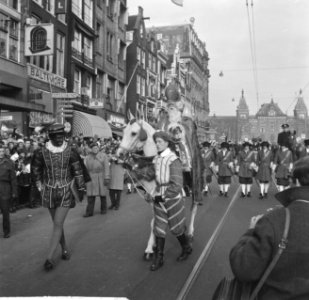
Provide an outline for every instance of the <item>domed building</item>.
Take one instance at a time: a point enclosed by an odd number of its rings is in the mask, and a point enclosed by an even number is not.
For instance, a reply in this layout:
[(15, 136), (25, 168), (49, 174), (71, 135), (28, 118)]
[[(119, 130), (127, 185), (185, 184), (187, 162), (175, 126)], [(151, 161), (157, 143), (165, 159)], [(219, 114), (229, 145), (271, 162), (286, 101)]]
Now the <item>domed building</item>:
[(284, 113), (273, 99), (268, 103), (262, 104), (256, 115), (250, 115), (248, 106), (244, 94), (243, 90), (236, 111), (236, 117), (226, 116), (214, 116), (210, 118), (210, 127), (215, 133), (213, 137), (218, 140), (223, 139), (239, 142), (240, 141), (255, 139), (259, 139), (266, 140), (272, 143), (276, 143), (278, 134), (281, 130), (281, 125), (285, 123), (289, 124), (291, 132), (296, 131), (296, 136), (304, 139), (309, 136), (308, 119), (308, 110), (303, 98), (302, 91), (299, 92), (294, 110), (294, 116), (289, 116)]

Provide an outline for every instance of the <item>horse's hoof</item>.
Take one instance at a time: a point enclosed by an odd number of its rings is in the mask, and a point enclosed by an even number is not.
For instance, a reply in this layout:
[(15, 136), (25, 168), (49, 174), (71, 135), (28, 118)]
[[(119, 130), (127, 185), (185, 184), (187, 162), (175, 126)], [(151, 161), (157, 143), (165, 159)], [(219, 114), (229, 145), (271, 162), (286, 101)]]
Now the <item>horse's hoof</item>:
[(147, 261), (151, 261), (153, 258), (153, 253), (149, 253), (145, 252), (143, 256), (144, 260)]

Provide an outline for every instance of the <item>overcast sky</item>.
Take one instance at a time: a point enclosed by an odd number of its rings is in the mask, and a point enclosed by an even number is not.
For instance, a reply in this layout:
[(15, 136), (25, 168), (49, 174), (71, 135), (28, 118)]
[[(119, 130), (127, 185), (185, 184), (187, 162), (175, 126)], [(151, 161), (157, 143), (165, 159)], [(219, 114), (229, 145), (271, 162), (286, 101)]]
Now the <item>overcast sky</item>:
[[(249, 106), (250, 114), (255, 114), (262, 103), (269, 103), (272, 97), (284, 113), (291, 115), (298, 92), (302, 88), (305, 101), (309, 109), (309, 0), (253, 0), (253, 10), (249, 1), (249, 9), (251, 36), (255, 37), (252, 49), (255, 50), (255, 54), (257, 80), (255, 82), (251, 53), (247, 6), (245, 0), (184, 0), (184, 6), (180, 7), (174, 4), (169, 0), (128, 0), (129, 14), (136, 14), (138, 5), (144, 8), (144, 16), (151, 19), (145, 21), (147, 27), (162, 25), (188, 23), (191, 17), (195, 18), (194, 27), (200, 39), (205, 42), (210, 59), (209, 64), (210, 73), (209, 90), (210, 115), (234, 115), (243, 88)], [(220, 71), (224, 72), (223, 76), (219, 76)]]

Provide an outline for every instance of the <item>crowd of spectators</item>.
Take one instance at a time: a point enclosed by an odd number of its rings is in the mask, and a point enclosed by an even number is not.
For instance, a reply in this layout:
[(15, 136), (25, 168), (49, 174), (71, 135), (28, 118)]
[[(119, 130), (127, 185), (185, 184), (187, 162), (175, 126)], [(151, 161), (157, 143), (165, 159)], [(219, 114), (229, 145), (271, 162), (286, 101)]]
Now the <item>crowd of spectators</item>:
[[(31, 160), (35, 150), (45, 145), (48, 140), (48, 138), (45, 132), (35, 133), (29, 136), (24, 136), (13, 134), (5, 134), (0, 137), (0, 144), (2, 144), (5, 150), (5, 155), (14, 162), (16, 172), (18, 188), (18, 197), (12, 201), (11, 205), (10, 212), (16, 212), (16, 210), (24, 207), (35, 208), (41, 206), (40, 194), (36, 188), (31, 182)], [(81, 134), (78, 136), (72, 136), (68, 134), (66, 138), (67, 142), (71, 144), (78, 152), (83, 159), (92, 151), (90, 146), (94, 143), (98, 144), (99, 149), (111, 157), (120, 144), (121, 140), (119, 137), (115, 138), (101, 139), (97, 136), (91, 137), (85, 137)]]

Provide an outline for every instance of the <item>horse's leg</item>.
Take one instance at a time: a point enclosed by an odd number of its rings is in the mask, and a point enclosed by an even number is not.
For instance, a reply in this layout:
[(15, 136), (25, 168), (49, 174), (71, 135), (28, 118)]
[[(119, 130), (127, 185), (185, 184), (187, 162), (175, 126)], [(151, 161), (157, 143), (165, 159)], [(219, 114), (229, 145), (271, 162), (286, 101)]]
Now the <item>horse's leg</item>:
[(155, 236), (153, 232), (154, 222), (154, 217), (153, 217), (150, 224), (151, 229), (150, 234), (148, 241), (147, 246), (144, 253), (144, 259), (147, 261), (151, 260), (154, 252), (155, 240)]
[(192, 245), (194, 233), (194, 223), (197, 212), (197, 207), (198, 205), (195, 201), (193, 204), (192, 210), (191, 208), (190, 222), (188, 230), (188, 236), (191, 247)]

